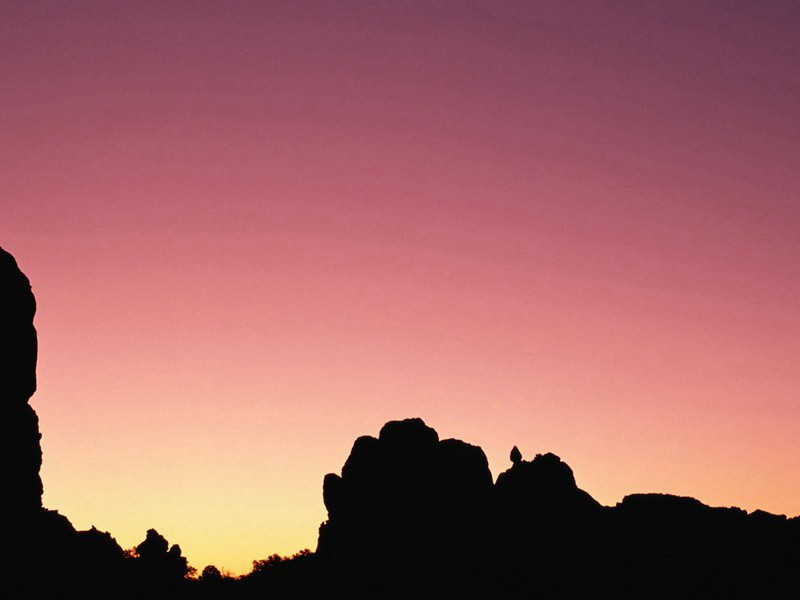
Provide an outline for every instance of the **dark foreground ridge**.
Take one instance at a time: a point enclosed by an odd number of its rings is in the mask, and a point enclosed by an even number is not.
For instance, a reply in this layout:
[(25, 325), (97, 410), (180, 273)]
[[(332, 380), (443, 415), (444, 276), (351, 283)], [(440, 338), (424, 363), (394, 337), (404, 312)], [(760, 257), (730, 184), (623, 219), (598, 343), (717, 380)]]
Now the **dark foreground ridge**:
[(276, 555), (254, 562), (253, 572), (235, 579), (208, 565), (197, 578), (176, 544), (172, 546), (153, 529), (137, 547), (124, 551), (109, 533), (76, 530), (64, 516), (42, 507), (41, 458), (38, 418), (28, 402), (36, 388), (36, 333), (32, 323), (36, 305), (29, 283), (9, 254), (0, 249), (0, 400), (4, 488), (0, 498), (5, 524), (0, 553), (0, 595), (4, 598), (407, 598), (412, 599), (477, 598), (800, 598), (800, 519), (732, 508), (711, 508), (692, 498), (658, 494), (632, 494), (614, 507), (603, 507), (577, 485), (572, 470), (554, 454), (539, 454), (527, 462), (515, 446), (510, 453), (511, 467), (493, 481), (484, 452), (479, 447), (454, 439), (440, 440), (437, 432), (418, 419), (388, 422), (376, 437), (358, 437), (339, 475), (328, 474), (322, 491), (329, 518), (320, 526), (318, 548), (285, 558)]

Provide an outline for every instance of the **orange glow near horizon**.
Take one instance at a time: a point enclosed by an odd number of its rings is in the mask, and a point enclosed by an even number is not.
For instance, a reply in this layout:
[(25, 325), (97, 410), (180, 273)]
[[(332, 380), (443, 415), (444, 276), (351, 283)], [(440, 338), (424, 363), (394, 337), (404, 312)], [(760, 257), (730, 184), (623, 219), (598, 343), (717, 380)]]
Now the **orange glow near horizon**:
[(32, 400), (43, 434), (45, 506), (63, 512), (79, 529), (97, 525), (130, 549), (154, 527), (201, 569), (208, 563), (242, 574), (254, 560), (315, 547), (318, 524), (326, 518), (321, 491), (324, 473), (339, 471), (356, 436), (376, 433), (387, 420), (420, 416), (440, 434), (482, 446), (495, 477), (509, 466), (508, 452), (515, 443), (526, 458), (551, 450), (572, 466), (579, 486), (607, 505), (640, 490), (690, 495), (706, 503), (800, 515), (800, 370), (799, 274), (800, 188), (796, 4), (777, 2), (712, 5), (637, 3), (628, 7), (511, 2), (498, 7), (470, 1), (445, 8), (391, 2), (284, 5), (237, 1), (210, 6), (9, 3), (0, 7), (3, 89), (0, 242), (31, 280), (38, 301), (39, 390)]

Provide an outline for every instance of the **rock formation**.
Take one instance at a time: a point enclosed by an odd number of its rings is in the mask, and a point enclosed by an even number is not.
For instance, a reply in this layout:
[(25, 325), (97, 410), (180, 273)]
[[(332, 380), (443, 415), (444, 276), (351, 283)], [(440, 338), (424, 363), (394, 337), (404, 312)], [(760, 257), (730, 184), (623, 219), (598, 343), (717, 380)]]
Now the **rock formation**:
[(42, 459), (37, 415), (28, 403), (36, 388), (37, 337), (33, 322), (36, 305), (29, 281), (20, 270), (12, 256), (0, 248), (0, 340), (0, 449), (5, 490), (1, 496), (0, 506), (7, 513), (22, 514), (41, 509), (42, 485), (39, 473)]
[[(440, 440), (437, 433), (420, 419), (387, 422), (377, 438), (366, 436), (357, 439), (340, 475), (330, 474), (324, 478), (323, 495), (330, 519), (320, 527), (318, 555), (331, 561), (339, 577), (359, 581), (363, 584), (362, 592), (375, 597), (414, 597), (422, 587), (441, 596), (445, 591), (439, 587), (450, 572), (466, 581), (471, 577), (479, 578), (488, 524), (485, 519), (492, 492), (492, 480), (485, 454), (480, 448), (454, 439)], [(474, 565), (466, 576), (464, 566)]]
[(378, 438), (366, 436), (357, 439), (340, 475), (329, 474), (324, 478), (323, 497), (330, 518), (320, 531), (319, 552), (324, 554), (329, 546), (356, 552), (361, 548), (403, 549), (408, 543), (417, 548), (430, 549), (456, 533), (461, 523), (483, 508), (492, 491), (492, 480), (485, 454), (480, 448), (452, 439), (440, 441), (437, 433), (420, 419), (388, 422), (381, 430)]
[(577, 486), (572, 469), (553, 453), (539, 454), (527, 462), (515, 446), (510, 455), (512, 465), (493, 484), (482, 449), (456, 440), (439, 441), (437, 433), (418, 419), (386, 423), (378, 438), (358, 437), (340, 475), (326, 475), (323, 492), (329, 518), (320, 528), (318, 563), (328, 597), (371, 598), (569, 598), (601, 596), (632, 598), (678, 598), (738, 597), (795, 598), (800, 588), (800, 520), (756, 511), (750, 514), (738, 508), (711, 508), (694, 499), (660, 494), (629, 495), (614, 507), (604, 507)]
[(520, 463), (522, 459), (522, 455), (517, 446), (514, 446), (510, 453), (510, 459), (513, 465)]
[(526, 461), (512, 452), (512, 467), (499, 475), (495, 488), (497, 500), (503, 512), (514, 514), (516, 518), (522, 518), (527, 515), (534, 517), (538, 514), (547, 514), (550, 520), (556, 515), (565, 515), (572, 519), (579, 514), (591, 514), (599, 511), (602, 506), (586, 492), (578, 488), (571, 468), (553, 453), (537, 454), (532, 461)]
[(41, 458), (38, 418), (28, 403), (36, 388), (37, 341), (33, 321), (35, 303), (30, 284), (9, 254), (0, 249), (0, 448), (5, 479), (0, 504), (5, 517), (0, 556), (0, 587), (4, 598), (235, 598), (268, 597), (295, 598), (469, 599), (617, 597), (622, 598), (797, 598), (800, 594), (800, 519), (734, 508), (712, 508), (694, 499), (660, 494), (634, 494), (613, 507), (603, 507), (577, 485), (571, 468), (553, 453), (539, 454), (527, 462), (516, 446), (510, 454), (511, 465), (493, 484), (486, 457), (480, 448), (455, 439), (440, 440), (437, 432), (418, 419), (388, 422), (376, 437), (358, 437), (339, 475), (331, 473), (324, 478), (323, 496), (329, 519), (321, 525), (317, 553), (302, 553), (285, 560), (277, 556), (254, 563), (254, 573), (233, 583), (210, 568), (193, 589), (184, 576), (191, 570), (177, 545), (171, 546), (156, 530), (148, 530), (146, 539), (127, 555), (107, 532), (75, 530), (64, 516), (42, 507)]
[(0, 447), (3, 475), (0, 508), (4, 517), (3, 542), (0, 546), (0, 578), (3, 598), (30, 598), (79, 597), (88, 599), (156, 597), (151, 592), (155, 589), (169, 597), (176, 597), (174, 592), (183, 582), (188, 566), (177, 545), (167, 550), (165, 540), (153, 530), (148, 531), (147, 538), (139, 547), (142, 556), (128, 560), (112, 535), (93, 529), (77, 532), (67, 518), (42, 506), (42, 484), (39, 473), (42, 461), (38, 418), (29, 401), (36, 388), (37, 337), (33, 322), (36, 305), (29, 280), (20, 270), (12, 256), (0, 247)]

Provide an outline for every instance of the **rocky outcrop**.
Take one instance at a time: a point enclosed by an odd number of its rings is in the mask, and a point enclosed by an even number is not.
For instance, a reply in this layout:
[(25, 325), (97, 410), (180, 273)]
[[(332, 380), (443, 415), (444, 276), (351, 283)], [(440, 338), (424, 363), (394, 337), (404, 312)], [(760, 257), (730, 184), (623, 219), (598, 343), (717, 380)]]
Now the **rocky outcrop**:
[(378, 438), (367, 436), (357, 438), (340, 475), (329, 474), (324, 478), (323, 497), (330, 519), (321, 527), (318, 551), (323, 554), (330, 550), (358, 553), (360, 548), (381, 549), (387, 552), (401, 553), (411, 544), (417, 554), (451, 541), (464, 523), (485, 507), (491, 496), (492, 480), (485, 454), (480, 448), (454, 439), (439, 440), (438, 433), (419, 419), (388, 422), (381, 430)]
[(0, 508), (3, 519), (3, 542), (0, 546), (0, 576), (3, 598), (31, 598), (79, 597), (88, 599), (157, 597), (151, 591), (156, 588), (167, 597), (178, 597), (170, 591), (181, 585), (189, 567), (178, 546), (161, 550), (166, 541), (154, 531), (149, 532), (146, 540), (140, 545), (141, 555), (135, 559), (127, 558), (114, 538), (94, 528), (77, 532), (68, 519), (56, 511), (43, 508), (40, 472), (42, 459), (38, 418), (29, 401), (36, 388), (37, 336), (33, 323), (36, 305), (29, 280), (20, 270), (12, 256), (0, 248), (0, 467), (2, 471), (2, 491), (0, 495)]
[(512, 467), (500, 475), (494, 486), (485, 454), (480, 448), (455, 439), (439, 440), (437, 432), (418, 418), (386, 423), (377, 438), (366, 436), (357, 439), (340, 475), (329, 474), (324, 477), (323, 496), (329, 518), (321, 527), (318, 551), (322, 554), (333, 552), (356, 554), (363, 548), (413, 549), (414, 554), (433, 548), (441, 549), (441, 539), (457, 540), (457, 546), (462, 547), (466, 539), (480, 539), (480, 545), (485, 546), (490, 523), (495, 536), (506, 529), (526, 533), (528, 527), (541, 522), (549, 525), (561, 521), (570, 524), (600, 515), (601, 505), (577, 486), (572, 470), (554, 454), (539, 454), (531, 461), (524, 461), (516, 446), (511, 454)]
[(42, 460), (38, 417), (28, 402), (36, 389), (37, 337), (33, 322), (36, 306), (29, 280), (20, 270), (12, 256), (0, 248), (0, 338), (0, 455), (4, 491), (0, 496), (0, 508), (9, 513), (20, 515), (41, 509), (42, 485), (39, 473)]
[(357, 439), (340, 475), (330, 474), (324, 478), (323, 495), (329, 518), (320, 528), (317, 554), (332, 565), (331, 570), (344, 581), (359, 581), (359, 594), (373, 597), (394, 598), (419, 596), (422, 590), (439, 597), (446, 597), (443, 587), (449, 573), (465, 582), (476, 577), (476, 583), (486, 578), (480, 578), (488, 523), (485, 519), (492, 494), (492, 479), (485, 454), (480, 448), (454, 439), (440, 440), (438, 434), (418, 418), (386, 423), (377, 438), (366, 436)]
[(545, 514), (550, 521), (556, 516), (574, 519), (581, 515), (591, 515), (599, 512), (602, 506), (586, 492), (578, 488), (571, 468), (553, 453), (537, 454), (532, 461), (523, 461), (518, 449), (516, 454), (512, 451), (512, 467), (499, 475), (495, 489), (498, 504), (502, 512), (513, 515), (517, 519)]
[(694, 499), (660, 494), (634, 494), (613, 507), (604, 507), (577, 486), (572, 469), (555, 454), (539, 454), (527, 462), (515, 446), (510, 454), (512, 465), (493, 484), (482, 449), (456, 440), (439, 441), (437, 433), (417, 418), (387, 423), (378, 437), (358, 437), (340, 475), (328, 474), (324, 481), (324, 498), (329, 518), (320, 528), (318, 554), (330, 597), (437, 598), (571, 598), (596, 596), (650, 598), (764, 597), (796, 598), (800, 585), (795, 564), (800, 560), (800, 520), (758, 511), (751, 513), (735, 508), (712, 508)]

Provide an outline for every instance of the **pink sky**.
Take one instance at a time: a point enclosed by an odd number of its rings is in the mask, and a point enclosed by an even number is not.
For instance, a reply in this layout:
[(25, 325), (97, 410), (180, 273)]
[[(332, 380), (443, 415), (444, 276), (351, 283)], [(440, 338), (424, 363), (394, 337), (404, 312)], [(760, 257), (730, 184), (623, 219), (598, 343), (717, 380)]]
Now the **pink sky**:
[(43, 430), (45, 505), (65, 513), (77, 527), (99, 526), (131, 548), (151, 526), (182, 547), (195, 568), (210, 563), (243, 573), (254, 559), (315, 546), (318, 525), (325, 517), (321, 491), (323, 474), (340, 469), (356, 436), (376, 433), (386, 420), (420, 415), (443, 436), (482, 445), (497, 476), (515, 443), (526, 457), (552, 450), (573, 466), (579, 485), (608, 505), (637, 490), (692, 495), (708, 503), (800, 515), (800, 234), (800, 9), (793, 2), (316, 3), (4, 2), (0, 7), (0, 203), (0, 245), (13, 253), (33, 284), (39, 305), (40, 388), (33, 400)]

